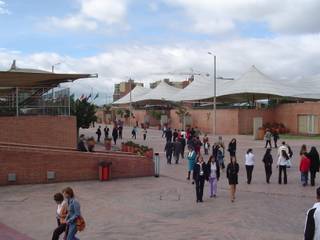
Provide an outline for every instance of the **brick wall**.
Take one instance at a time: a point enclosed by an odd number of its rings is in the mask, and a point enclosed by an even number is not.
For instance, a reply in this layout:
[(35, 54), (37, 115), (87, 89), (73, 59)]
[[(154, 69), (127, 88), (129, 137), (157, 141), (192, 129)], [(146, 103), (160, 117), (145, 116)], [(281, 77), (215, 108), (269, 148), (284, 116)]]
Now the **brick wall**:
[[(43, 148), (16, 146), (4, 146), (0, 145), (0, 185), (8, 185), (7, 177), (9, 173), (16, 173), (18, 181), (13, 184), (35, 184), (56, 182), (98, 180), (98, 165), (99, 161), (103, 160), (112, 162), (111, 170), (112, 172), (112, 178), (120, 178), (137, 177), (152, 176), (154, 173), (154, 168), (153, 161), (144, 157), (130, 154), (116, 153), (86, 153), (70, 150), (56, 150)], [(47, 171), (56, 171), (56, 180), (47, 180)]]
[(63, 116), (23, 116), (19, 117), (0, 117), (0, 142), (22, 143), (36, 145), (45, 145), (49, 146), (68, 147), (75, 148), (77, 143), (76, 132), (76, 121), (75, 117)]

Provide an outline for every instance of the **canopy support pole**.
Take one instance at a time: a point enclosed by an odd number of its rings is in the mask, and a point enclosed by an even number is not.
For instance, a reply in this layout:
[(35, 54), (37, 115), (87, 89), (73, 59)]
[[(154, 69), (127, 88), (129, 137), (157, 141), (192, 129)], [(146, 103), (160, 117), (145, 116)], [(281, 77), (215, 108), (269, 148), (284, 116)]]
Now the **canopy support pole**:
[(19, 95), (19, 90), (17, 86), (16, 89), (16, 115), (18, 118), (19, 114), (19, 98), (18, 93)]

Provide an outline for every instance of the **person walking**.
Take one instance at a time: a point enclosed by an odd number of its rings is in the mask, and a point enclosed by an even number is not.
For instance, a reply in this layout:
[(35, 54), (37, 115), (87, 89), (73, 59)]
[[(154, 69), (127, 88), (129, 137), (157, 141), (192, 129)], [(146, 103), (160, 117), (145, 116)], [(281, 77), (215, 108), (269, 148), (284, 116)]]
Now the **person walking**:
[(268, 130), (267, 128), (264, 138), (266, 142), (265, 144), (265, 148), (267, 148), (268, 143), (271, 149), (272, 147), (271, 143), (272, 135), (272, 134), (269, 128)]
[(54, 201), (56, 202), (57, 206), (56, 216), (57, 222), (58, 227), (54, 230), (52, 237), (52, 240), (59, 240), (60, 235), (64, 232), (66, 231), (66, 225), (67, 227), (66, 221), (68, 206), (68, 204), (64, 197), (62, 193), (56, 193), (54, 196)]
[(68, 187), (63, 190), (63, 192), (64, 198), (67, 199), (68, 203), (68, 214), (66, 218), (67, 228), (67, 235), (66, 240), (78, 240), (77, 236), (76, 238), (77, 230), (77, 223), (76, 225), (77, 218), (81, 217), (80, 205), (78, 201), (75, 198), (74, 192), (72, 188)]
[(210, 185), (210, 198), (215, 197), (216, 197), (217, 191), (217, 182), (219, 181), (220, 175), (220, 169), (218, 161), (212, 156), (211, 156), (208, 161), (207, 166), (208, 173), (207, 174), (207, 180), (209, 181)]
[(197, 162), (194, 167), (193, 176), (193, 178), (195, 182), (196, 188), (196, 192), (197, 202), (203, 202), (203, 191), (206, 177), (207, 171), (207, 167), (205, 162), (204, 161), (202, 156), (200, 155), (199, 154), (197, 161)]
[(166, 141), (168, 142), (172, 142), (172, 136), (173, 134), (171, 128), (168, 128), (165, 135), (166, 137)]
[(186, 142), (185, 135), (182, 134), (180, 139), (179, 140), (181, 144), (181, 156), (184, 160), (184, 155), (186, 144)]
[(131, 133), (132, 133), (132, 138), (136, 139), (137, 134), (137, 130), (136, 126), (134, 126)]
[(190, 179), (191, 172), (193, 172), (195, 163), (196, 163), (196, 157), (197, 155), (193, 147), (189, 146), (188, 145), (188, 149), (189, 151), (187, 156), (188, 164), (188, 173), (187, 180), (191, 180)]
[(233, 138), (230, 142), (228, 146), (228, 151), (230, 155), (230, 158), (233, 157), (237, 156), (236, 155), (237, 142), (235, 138)]
[(165, 148), (164, 150), (166, 154), (167, 162), (167, 164), (171, 164), (172, 157), (173, 151), (173, 143), (171, 141), (167, 141), (169, 142), (166, 142)]
[(143, 133), (143, 139), (145, 142), (147, 135), (147, 130), (148, 129), (144, 128)]
[(316, 173), (319, 172), (320, 163), (319, 154), (316, 148), (313, 146), (310, 151), (307, 155), (311, 162), (310, 167), (310, 176), (311, 186), (315, 186), (315, 183)]
[(264, 156), (262, 161), (263, 161), (265, 169), (266, 179), (266, 181), (269, 185), (270, 181), (270, 178), (272, 174), (272, 170), (273, 158), (271, 152), (271, 148), (267, 148), (267, 149)]
[(118, 131), (116, 126), (115, 125), (112, 132), (113, 142), (114, 140), (114, 145), (116, 145), (118, 137)]
[(218, 161), (222, 170), (225, 169), (224, 158), (224, 146), (220, 143), (219, 143), (215, 146), (217, 146), (216, 149), (216, 158)]
[(231, 202), (234, 202), (235, 200), (236, 186), (238, 183), (238, 181), (239, 165), (236, 161), (236, 159), (235, 157), (231, 157), (231, 161), (230, 162), (227, 166), (227, 168), (226, 172), (228, 180), (230, 187), (230, 192)]
[(200, 138), (199, 137), (195, 137), (194, 140), (195, 152), (196, 150), (197, 155), (201, 154), (200, 153), (202, 144)]
[(104, 131), (105, 139), (109, 138), (109, 128), (106, 126), (104, 129)]
[(206, 133), (205, 136), (203, 138), (204, 154), (207, 155), (208, 155), (209, 149), (210, 148), (209, 139)]
[(100, 142), (101, 134), (102, 134), (101, 130), (101, 126), (99, 126), (96, 132), (97, 136), (97, 142)]
[(284, 179), (284, 184), (287, 184), (287, 162), (289, 159), (289, 157), (286, 151), (282, 149), (281, 154), (278, 158), (277, 166), (279, 169), (279, 174), (278, 183), (281, 184), (282, 184), (282, 172), (284, 176), (283, 181)]
[(272, 135), (273, 135), (273, 137), (275, 148), (278, 148), (277, 143), (280, 137), (279, 138), (279, 134), (278, 130), (275, 130)]
[(123, 129), (122, 122), (120, 122), (118, 126), (118, 133), (119, 139), (122, 139), (122, 134), (123, 136), (122, 132), (123, 134)]
[(308, 185), (308, 173), (310, 169), (310, 159), (306, 156), (307, 154), (305, 151), (301, 156), (300, 165), (299, 170), (300, 168), (301, 176), (301, 180), (302, 184), (304, 187)]
[(252, 179), (252, 175), (254, 167), (255, 161), (255, 157), (253, 153), (253, 151), (251, 148), (247, 150), (245, 157), (245, 164), (247, 176), (247, 184), (251, 184)]
[(178, 133), (177, 129), (174, 129), (173, 136), (173, 142), (175, 142), (175, 141), (178, 137)]
[(176, 138), (174, 144), (173, 142), (174, 155), (175, 159), (175, 163), (178, 164), (179, 162), (179, 158), (181, 154), (182, 145), (181, 144), (179, 140), (177, 139), (179, 138)]
[(304, 238), (306, 240), (319, 240), (320, 238), (320, 186), (316, 191), (316, 197), (317, 201), (313, 206), (312, 208), (308, 210), (306, 219), (305, 223)]

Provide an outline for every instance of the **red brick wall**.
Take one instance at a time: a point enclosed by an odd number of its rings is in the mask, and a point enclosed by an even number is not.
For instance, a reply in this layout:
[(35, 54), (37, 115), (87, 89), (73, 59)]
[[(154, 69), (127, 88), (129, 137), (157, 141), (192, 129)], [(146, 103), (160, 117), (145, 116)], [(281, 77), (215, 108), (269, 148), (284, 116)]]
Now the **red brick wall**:
[[(126, 154), (106, 153), (86, 153), (69, 150), (54, 150), (43, 148), (35, 148), (11, 146), (0, 146), (0, 185), (8, 185), (7, 177), (9, 173), (16, 173), (18, 181), (13, 184), (33, 184), (57, 182), (73, 181), (96, 180), (98, 179), (98, 164), (100, 160), (112, 161), (111, 172), (113, 178), (120, 178), (137, 177), (152, 176), (154, 173), (154, 168), (153, 161), (144, 157)], [(56, 180), (47, 180), (47, 171), (56, 171)]]
[(70, 147), (75, 148), (77, 143), (76, 132), (76, 121), (75, 117), (63, 116), (22, 116), (20, 117), (0, 117), (0, 142), (25, 143), (25, 144), (40, 145), (54, 146), (65, 147)]
[[(238, 134), (238, 109), (217, 109), (217, 130), (217, 134)], [(212, 133), (213, 125), (213, 120), (214, 116), (213, 111), (208, 109), (204, 110), (203, 109), (199, 110), (192, 109), (188, 109), (192, 119), (192, 125), (199, 128), (203, 132), (208, 132)], [(179, 118), (177, 114), (176, 115), (176, 110), (171, 110), (170, 115), (170, 124), (172, 128), (181, 128), (181, 123), (179, 122)]]
[[(306, 114), (310, 114), (317, 115), (320, 119), (320, 102), (305, 102), (307, 103), (294, 104), (296, 103), (290, 104), (283, 104), (277, 107), (275, 112), (276, 116), (277, 122), (283, 123), (286, 127), (290, 129), (290, 132), (294, 134), (298, 134), (298, 115)], [(318, 124), (319, 130), (320, 128), (320, 122), (319, 120)]]
[(239, 109), (239, 134), (253, 134), (253, 119), (257, 117), (262, 117), (263, 121), (263, 124), (276, 121), (275, 116), (275, 111), (272, 109)]

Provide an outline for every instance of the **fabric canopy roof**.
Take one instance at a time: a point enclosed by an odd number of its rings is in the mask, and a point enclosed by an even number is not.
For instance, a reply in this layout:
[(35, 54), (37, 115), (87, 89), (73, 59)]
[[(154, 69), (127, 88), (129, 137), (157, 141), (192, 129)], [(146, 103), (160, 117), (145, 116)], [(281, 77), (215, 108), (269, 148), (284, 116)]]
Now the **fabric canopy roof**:
[(179, 92), (183, 90), (169, 85), (163, 81), (161, 81), (158, 86), (150, 91), (150, 92), (135, 99), (135, 102), (148, 101), (152, 100), (161, 101), (171, 101), (172, 97), (173, 96), (177, 94)]
[(50, 88), (58, 86), (60, 83), (72, 81), (82, 78), (86, 78), (97, 77), (97, 75), (85, 74), (60, 74), (49, 72), (39, 70), (27, 69), (13, 69), (9, 71), (0, 71), (0, 87), (4, 88), (29, 87), (50, 87)]
[[(131, 92), (131, 102), (135, 102), (141, 97), (147, 94), (152, 90), (141, 86), (136, 86)], [(128, 93), (128, 94), (113, 103), (114, 104), (126, 104), (130, 103), (130, 93)]]
[[(216, 95), (219, 101), (228, 102), (244, 102), (250, 100), (258, 100), (263, 99), (284, 97), (289, 98), (311, 99), (314, 100), (320, 99), (320, 77), (304, 80), (302, 85), (301, 81), (279, 81), (269, 77), (260, 71), (253, 65), (248, 71), (238, 78), (234, 80), (225, 80), (217, 79)], [(214, 95), (214, 87), (212, 77), (200, 76), (196, 76), (194, 81), (184, 89), (177, 89), (163, 82), (161, 82), (157, 88), (151, 90), (149, 93), (136, 98), (133, 102), (159, 100), (176, 102), (185, 101), (194, 101), (212, 99)]]

